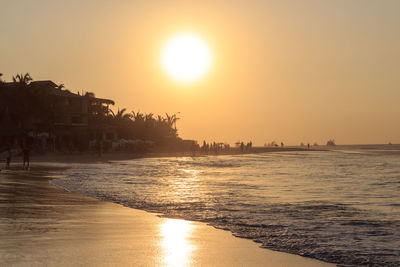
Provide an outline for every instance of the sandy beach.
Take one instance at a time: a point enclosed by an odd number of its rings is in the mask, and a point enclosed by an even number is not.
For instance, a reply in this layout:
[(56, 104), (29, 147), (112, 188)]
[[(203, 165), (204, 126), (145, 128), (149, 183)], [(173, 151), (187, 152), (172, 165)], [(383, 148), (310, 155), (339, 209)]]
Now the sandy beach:
[(98, 200), (62, 190), (49, 184), (49, 180), (57, 178), (60, 167), (39, 167), (35, 165), (30, 171), (14, 170), (0, 172), (0, 263), (4, 266), (172, 266), (325, 266), (330, 264), (298, 256), (259, 248), (257, 244), (249, 240), (232, 237), (230, 232), (216, 229), (203, 223), (174, 219), (162, 218), (157, 215)]

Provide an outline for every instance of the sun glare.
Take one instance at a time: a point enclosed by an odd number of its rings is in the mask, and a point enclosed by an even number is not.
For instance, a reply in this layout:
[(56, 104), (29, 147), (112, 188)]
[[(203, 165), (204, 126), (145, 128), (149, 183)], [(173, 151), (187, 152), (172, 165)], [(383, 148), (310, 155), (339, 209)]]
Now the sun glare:
[(211, 61), (211, 55), (207, 44), (201, 39), (192, 35), (181, 35), (171, 39), (166, 45), (163, 51), (162, 58), (163, 67), (164, 67), (166, 71), (172, 78), (181, 82), (192, 82), (203, 76), (209, 69)]
[(195, 248), (190, 240), (191, 234), (193, 227), (192, 223), (188, 221), (175, 219), (166, 219), (165, 223), (161, 225), (161, 231), (162, 241), (161, 245), (164, 251), (164, 262), (166, 266), (190, 266), (191, 262), (192, 252)]

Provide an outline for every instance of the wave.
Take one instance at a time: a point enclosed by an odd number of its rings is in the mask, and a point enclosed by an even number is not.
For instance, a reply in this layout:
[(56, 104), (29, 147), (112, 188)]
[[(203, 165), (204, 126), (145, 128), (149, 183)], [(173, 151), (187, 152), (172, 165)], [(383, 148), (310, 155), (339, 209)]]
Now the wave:
[(161, 214), (167, 217), (201, 221), (222, 229), (231, 231), (235, 236), (252, 239), (263, 247), (305, 256), (343, 265), (377, 265), (400, 266), (400, 207), (395, 203), (400, 203), (396, 188), (386, 185), (399, 180), (400, 166), (396, 158), (367, 157), (329, 152), (319, 154), (305, 153), (298, 155), (249, 155), (194, 158), (154, 159), (141, 159), (128, 162), (98, 165), (78, 165), (65, 172), (67, 178), (54, 180), (52, 183), (65, 189), (127, 206)]

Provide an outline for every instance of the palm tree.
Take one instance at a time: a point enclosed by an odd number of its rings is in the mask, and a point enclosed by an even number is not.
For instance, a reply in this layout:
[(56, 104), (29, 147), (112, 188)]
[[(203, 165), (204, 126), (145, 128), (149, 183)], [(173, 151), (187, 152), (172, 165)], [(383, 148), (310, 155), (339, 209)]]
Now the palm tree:
[(130, 132), (132, 120), (131, 121), (132, 115), (133, 114), (126, 113), (125, 114), (126, 110), (125, 108), (121, 109), (118, 108), (118, 109), (117, 113), (114, 113), (111, 109), (111, 114), (110, 118), (112, 122), (117, 128), (118, 136), (121, 138), (128, 138), (128, 140), (131, 136)]
[(49, 129), (52, 121), (54, 120), (53, 116), (54, 112), (53, 103), (53, 99), (49, 91), (41, 89), (31, 85), (30, 82), (33, 80), (29, 73), (19, 74), (13, 77), (13, 82), (17, 84), (17, 90), (15, 96), (14, 95), (15, 102), (11, 104), (11, 108), (15, 111), (16, 121), (22, 126), (24, 131), (32, 130), (34, 126), (33, 121), (38, 122), (38, 119), (43, 124), (47, 124)]
[(150, 114), (145, 114), (144, 118), (146, 122), (147, 121), (152, 121), (155, 119), (153, 118), (154, 114), (152, 113), (148, 113)]
[(161, 123), (165, 121), (165, 117), (164, 119), (161, 115), (157, 115), (157, 123)]
[(172, 128), (173, 126), (176, 131), (176, 123), (180, 118), (177, 117), (177, 114), (180, 114), (180, 112), (177, 113), (170, 116), (167, 112), (166, 114), (168, 125)]
[(28, 86), (30, 81), (32, 81), (32, 77), (27, 73), (25, 74), (18, 74), (12, 77), (13, 82), (17, 84), (17, 90), (15, 96), (12, 98), (14, 99), (13, 103), (9, 103), (10, 107), (13, 111), (14, 117), (15, 115), (15, 120), (25, 132), (31, 128), (31, 122), (34, 114), (37, 110), (38, 106), (36, 102), (37, 98), (32, 89)]
[(176, 124), (177, 121), (181, 119), (176, 116), (181, 113), (179, 112), (175, 114), (173, 114), (174, 127), (175, 131), (177, 131)]
[(144, 122), (144, 114), (139, 111), (135, 113), (134, 111), (131, 111), (132, 118), (133, 118), (135, 122)]
[(19, 83), (21, 85), (28, 85), (30, 81), (32, 81), (33, 80), (29, 73), (25, 73), (27, 74), (18, 74), (15, 76), (13, 76), (13, 82), (15, 83)]
[(173, 120), (173, 116), (171, 116), (167, 113), (165, 113), (166, 115), (166, 121), (169, 127), (172, 127), (174, 123)]
[(115, 113), (111, 110), (110, 110), (112, 114), (112, 116), (115, 120), (119, 121), (123, 121), (130, 120), (132, 117), (132, 115), (128, 113), (125, 113), (126, 109), (126, 108), (121, 109), (120, 111), (119, 107), (117, 113)]

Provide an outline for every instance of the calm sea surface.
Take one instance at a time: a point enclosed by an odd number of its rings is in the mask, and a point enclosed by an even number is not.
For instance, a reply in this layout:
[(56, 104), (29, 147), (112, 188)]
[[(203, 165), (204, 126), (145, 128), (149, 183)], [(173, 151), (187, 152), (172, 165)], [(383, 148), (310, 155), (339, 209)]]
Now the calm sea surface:
[(51, 181), (56, 185), (71, 191), (122, 204), (131, 207), (164, 214), (169, 217), (175, 217), (206, 222), (216, 227), (230, 230), (237, 236), (253, 239), (264, 247), (315, 258), (330, 262), (348, 265), (387, 265), (400, 266), (400, 151), (368, 150), (329, 152), (287, 152), (246, 155), (173, 158), (152, 158), (115, 162), (104, 164), (79, 164), (66, 171), (66, 178)]

